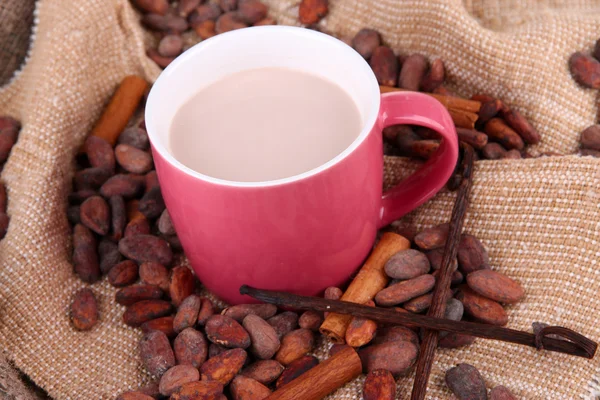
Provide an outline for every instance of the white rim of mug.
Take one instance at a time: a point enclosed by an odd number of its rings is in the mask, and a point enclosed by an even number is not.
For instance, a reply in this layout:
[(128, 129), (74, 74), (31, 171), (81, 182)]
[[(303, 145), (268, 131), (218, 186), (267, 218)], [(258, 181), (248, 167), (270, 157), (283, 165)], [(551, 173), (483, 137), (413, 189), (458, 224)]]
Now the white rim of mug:
[[(154, 149), (170, 164), (190, 176), (214, 184), (233, 187), (243, 187), (254, 188), (283, 185), (299, 181), (318, 174), (332, 167), (346, 158), (362, 144), (374, 127), (379, 113), (381, 97), (377, 80), (366, 60), (356, 51), (345, 43), (333, 37), (323, 33), (305, 28), (288, 26), (261, 26), (240, 29), (220, 34), (196, 44), (187, 50), (170, 63), (157, 78), (149, 93), (145, 113), (148, 135)], [(335, 157), (327, 162), (313, 169), (289, 177), (266, 181), (254, 181), (246, 182), (226, 180), (209, 176), (198, 172), (186, 166), (176, 159), (152, 131), (152, 122), (153, 108), (160, 103), (160, 99), (153, 100), (158, 94), (153, 95), (153, 93), (159, 91), (163, 85), (167, 85), (170, 75), (179, 65), (196, 56), (203, 51), (206, 46), (218, 45), (218, 41), (235, 40), (236, 36), (251, 34), (257, 30), (279, 32), (304, 36), (312, 40), (318, 40), (331, 42), (348, 52), (352, 52), (352, 57), (356, 58), (356, 67), (365, 69), (365, 78), (371, 81), (373, 102), (374, 106), (370, 114), (365, 118), (361, 132), (349, 146)]]

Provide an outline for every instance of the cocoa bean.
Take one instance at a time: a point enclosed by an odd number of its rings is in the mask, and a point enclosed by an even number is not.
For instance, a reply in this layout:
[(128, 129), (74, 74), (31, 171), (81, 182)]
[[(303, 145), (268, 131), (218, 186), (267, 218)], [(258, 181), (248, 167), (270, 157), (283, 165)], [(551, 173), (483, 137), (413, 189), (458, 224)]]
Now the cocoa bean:
[(120, 196), (112, 196), (109, 200), (111, 220), (111, 239), (118, 241), (123, 237), (127, 217), (124, 199)]
[(408, 156), (420, 158), (426, 160), (430, 158), (438, 149), (440, 144), (439, 141), (429, 140), (419, 140), (421, 141), (416, 141), (411, 144), (408, 150)]
[(93, 292), (89, 288), (85, 288), (78, 291), (75, 296), (70, 308), (71, 321), (76, 329), (85, 331), (90, 329), (95, 326), (98, 320), (98, 306), (96, 298)]
[(198, 331), (193, 328), (189, 327), (180, 332), (175, 339), (173, 345), (175, 357), (178, 364), (187, 364), (198, 368), (206, 361), (208, 353), (208, 344), (202, 332)]
[(157, 50), (153, 48), (148, 48), (145, 54), (159, 66), (162, 68), (166, 68), (175, 58), (176, 57), (164, 57), (159, 54)]
[(517, 397), (512, 394), (505, 386), (497, 386), (492, 389), (490, 393), (489, 400), (517, 400)]
[(511, 150), (506, 152), (504, 156), (504, 159), (521, 159), (522, 157), (520, 151), (515, 149), (513, 149)]
[(412, 343), (417, 347), (419, 347), (419, 338), (417, 334), (412, 330), (406, 327), (398, 326), (389, 326), (380, 330), (377, 335), (372, 342), (373, 345), (397, 341), (404, 341)]
[(290, 382), (296, 378), (319, 364), (319, 360), (315, 357), (306, 355), (294, 361), (287, 366), (278, 379), (276, 383), (275, 387), (278, 388)]
[(394, 400), (396, 395), (396, 383), (393, 376), (389, 371), (382, 369), (378, 369), (370, 372), (367, 375), (363, 385), (363, 400)]
[(253, 379), (265, 385), (268, 385), (276, 380), (283, 372), (285, 367), (278, 362), (274, 360), (259, 360), (247, 367), (242, 370), (241, 374), (248, 377)]
[(135, 391), (133, 392), (129, 392), (123, 393), (118, 396), (117, 396), (116, 400), (154, 400), (154, 397), (145, 394), (139, 391)]
[(449, 369), (446, 373), (445, 378), (447, 386), (459, 400), (487, 400), (487, 392), (484, 379), (479, 372), (474, 366), (464, 363), (463, 363)]
[(384, 46), (380, 46), (374, 49), (370, 61), (370, 65), (380, 85), (391, 86), (396, 86), (398, 75), (398, 70), (399, 68), (398, 61), (391, 48)]
[[(151, 161), (148, 154), (143, 152), (136, 154), (141, 157), (137, 158), (131, 154), (129, 154), (131, 149), (119, 149), (120, 144), (115, 150), (115, 153), (120, 164), (127, 170), (135, 173), (144, 173), (151, 168)], [(183, 47), (183, 40), (180, 35), (171, 34), (163, 37), (160, 41), (157, 48), (158, 54), (164, 57), (175, 57), (182, 53)], [(142, 172), (135, 171), (139, 168), (147, 169)], [(128, 167), (126, 167), (119, 159), (120, 156)], [(134, 170), (130, 170), (131, 167)]]
[(322, 313), (313, 311), (305, 311), (300, 317), (298, 321), (300, 328), (308, 329), (317, 332), (320, 326), (323, 322), (324, 318)]
[(167, 370), (161, 377), (159, 387), (160, 394), (164, 396), (169, 396), (182, 386), (184, 384), (191, 382), (198, 381), (200, 377), (199, 371), (194, 367), (190, 365), (176, 365)]
[(424, 77), (421, 82), (421, 89), (426, 92), (431, 92), (437, 88), (442, 85), (445, 79), (445, 69), (443, 61), (441, 59), (437, 59), (432, 62), (428, 72)]
[(422, 54), (412, 54), (406, 58), (401, 67), (398, 81), (399, 87), (413, 91), (418, 91), (427, 70), (427, 60)]
[(259, 21), (254, 24), (253, 26), (262, 26), (273, 25), (277, 25), (276, 21), (273, 18), (267, 17)]
[(234, 349), (228, 350), (208, 360), (200, 366), (200, 371), (202, 380), (215, 380), (226, 386), (241, 369), (247, 358), (247, 354), (242, 348), (236, 348)]
[(592, 125), (584, 130), (581, 134), (580, 141), (582, 147), (588, 149), (600, 151), (600, 125)]
[(174, 338), (177, 335), (173, 328), (173, 324), (174, 316), (167, 316), (165, 317), (157, 318), (143, 323), (140, 327), (143, 333), (148, 333), (154, 331), (161, 331), (170, 339)]
[(396, 279), (401, 279), (403, 280), (415, 278), (428, 273), (430, 269), (430, 263), (426, 255), (419, 251), (412, 249), (401, 251), (393, 255), (386, 263), (384, 267), (386, 274), (390, 277)]
[(459, 140), (467, 144), (468, 144), (474, 148), (479, 150), (483, 149), (488, 142), (488, 136), (484, 133), (476, 130), (457, 127), (456, 128), (457, 133)]
[(175, 365), (175, 357), (168, 338), (163, 332), (157, 331), (152, 331), (145, 334), (140, 342), (139, 348), (142, 362), (150, 374), (155, 376), (160, 377), (169, 369)]
[(126, 325), (135, 327), (139, 326), (145, 322), (171, 314), (172, 307), (169, 302), (162, 300), (142, 300), (127, 307), (127, 308), (123, 315), (123, 320)]
[(482, 150), (482, 154), (485, 159), (491, 160), (495, 160), (505, 158), (507, 152), (500, 144), (496, 143), (488, 143)]
[(117, 143), (134, 147), (141, 150), (149, 150), (149, 139), (146, 130), (138, 127), (131, 127), (124, 130), (119, 136)]
[(338, 300), (342, 297), (343, 293), (341, 289), (337, 287), (329, 287), (325, 290), (324, 294), (324, 298), (327, 299), (334, 300)]
[[(144, 176), (145, 186), (145, 193), (149, 192), (150, 191), (154, 188), (160, 186), (157, 174), (155, 170), (153, 170), (149, 172)], [(137, 206), (136, 209), (137, 211)]]
[(165, 209), (165, 204), (161, 192), (160, 187), (154, 187), (143, 196), (140, 200), (138, 208), (141, 213), (147, 218), (151, 220), (160, 216)]
[(430, 250), (442, 247), (445, 245), (448, 235), (449, 228), (449, 224), (446, 223), (429, 228), (422, 231), (415, 236), (414, 240), (416, 245), (422, 249)]
[(217, 400), (221, 399), (220, 395), (222, 395), (223, 388), (223, 384), (214, 380), (212, 381), (204, 381), (192, 382), (182, 385), (176, 392), (171, 395), (170, 400), (208, 400), (212, 399)]
[(475, 342), (475, 337), (457, 333), (450, 332), (446, 332), (446, 336), (440, 337), (438, 344), (440, 348), (449, 348), (451, 349), (458, 348), (470, 345)]
[[(273, 327), (262, 318), (253, 314), (248, 314), (241, 323), (250, 336), (251, 342), (250, 351), (259, 359), (271, 359), (280, 348), (280, 341)], [(207, 329), (211, 321), (210, 319), (207, 325)]]
[(122, 305), (129, 306), (143, 300), (149, 300), (160, 299), (163, 295), (163, 291), (159, 287), (152, 285), (141, 284), (139, 285), (134, 285), (123, 288), (117, 291), (115, 295), (115, 299), (117, 303)]
[(70, 193), (69, 192), (68, 199), (69, 204), (80, 204), (85, 200), (90, 197), (95, 195), (98, 193), (94, 190), (90, 189), (85, 189)]
[(477, 293), (490, 299), (507, 304), (512, 304), (521, 300), (524, 295), (524, 291), (519, 283), (508, 277), (498, 272), (491, 270), (479, 270), (467, 275), (467, 283), (470, 288)]
[(184, 266), (179, 266), (172, 269), (171, 280), (169, 288), (170, 297), (173, 304), (178, 307), (184, 299), (191, 295), (194, 291), (194, 278), (190, 269)]
[(576, 82), (587, 88), (600, 89), (600, 62), (592, 57), (580, 52), (574, 52), (569, 59), (569, 68), (572, 76)]
[[(76, 205), (72, 206), (67, 207), (67, 218), (70, 224), (75, 225), (81, 222), (80, 217), (80, 206)], [(5, 213), (6, 209), (2, 210), (0, 210), (0, 213)]]
[(214, 306), (211, 300), (207, 298), (203, 298), (201, 307), (198, 315), (198, 319), (197, 321), (198, 325), (203, 326), (204, 326), (210, 317), (215, 313)]
[(183, 248), (181, 243), (177, 235), (164, 235), (162, 239), (166, 240), (174, 251), (179, 252), (183, 251)]
[(142, 16), (140, 21), (144, 26), (150, 30), (162, 32), (168, 29), (166, 16), (158, 14), (149, 13)]
[(196, 33), (201, 39), (205, 40), (216, 35), (216, 24), (214, 21), (210, 20), (206, 20), (206, 21), (199, 22), (194, 29)]
[(143, 235), (149, 235), (151, 231), (150, 225), (148, 220), (144, 216), (142, 218), (130, 221), (125, 228), (124, 237), (127, 238), (134, 236)]
[(180, 332), (188, 327), (192, 327), (196, 324), (198, 316), (199, 311), (201, 306), (202, 300), (199, 296), (195, 295), (190, 295), (182, 301), (179, 307), (176, 315), (174, 321), (174, 329), (176, 332)]
[(3, 212), (0, 212), (0, 240), (4, 238), (5, 237), (8, 230), (8, 228), (10, 220), (7, 214)]
[(251, 340), (248, 332), (236, 321), (229, 317), (222, 315), (214, 315), (209, 318), (205, 326), (205, 330), (207, 337), (211, 342), (230, 348), (247, 348), (251, 345)]
[(136, 7), (145, 12), (157, 14), (161, 15), (165, 15), (169, 9), (169, 4), (167, 0), (132, 0), (132, 2)]
[(167, 266), (171, 264), (173, 257), (169, 244), (162, 239), (151, 235), (137, 235), (135, 236), (126, 237), (119, 241), (119, 251), (126, 257), (139, 263), (148, 262), (156, 262)]
[(540, 142), (541, 138), (540, 134), (536, 130), (519, 112), (508, 107), (504, 106), (501, 110), (501, 114), (504, 120), (512, 129), (518, 133), (525, 143), (530, 144), (536, 144)]
[(404, 341), (392, 341), (366, 347), (366, 348), (359, 350), (359, 355), (361, 359), (363, 367), (363, 371), (367, 373), (374, 371), (378, 369), (383, 369), (387, 370), (395, 376), (405, 375), (415, 362), (418, 353), (418, 349), (413, 343)]
[(100, 168), (87, 168), (76, 172), (74, 176), (74, 185), (77, 190), (89, 195), (89, 192), (83, 192), (83, 190), (88, 189), (96, 189), (104, 185), (108, 181), (111, 176), (111, 171)]
[(222, 10), (226, 12), (228, 12), (236, 10), (238, 6), (238, 0), (219, 0), (219, 5)]
[(435, 286), (435, 279), (431, 274), (428, 274), (394, 284), (380, 291), (375, 297), (375, 302), (381, 306), (393, 306), (405, 302), (428, 292)]
[(282, 339), (280, 348), (275, 357), (276, 360), (285, 366), (289, 365), (293, 361), (305, 355), (313, 349), (315, 342), (315, 338), (313, 332), (307, 329), (297, 329), (286, 334)]
[(167, 33), (172, 34), (177, 34), (177, 35), (181, 34), (189, 29), (189, 25), (186, 18), (178, 15), (171, 14), (167, 14), (166, 17)]
[(129, 174), (118, 174), (105, 181), (100, 188), (100, 192), (105, 198), (109, 198), (113, 196), (118, 195), (128, 199), (139, 195), (143, 189), (144, 182), (141, 177)]
[[(152, 159), (149, 153), (127, 144), (118, 144), (115, 149), (115, 157), (120, 166), (124, 168), (126, 171), (137, 174), (144, 174), (152, 169)], [(168, 35), (162, 39), (159, 46), (165, 47), (164, 43), (168, 43), (168, 40), (173, 37), (180, 37), (173, 35)]]
[(233, 400), (261, 400), (267, 398), (271, 394), (271, 390), (261, 383), (243, 375), (237, 375), (230, 384), (230, 390)]
[(165, 209), (162, 213), (158, 220), (158, 228), (160, 232), (164, 235), (172, 235), (176, 234), (175, 230), (170, 217), (168, 210)]
[(169, 272), (166, 267), (160, 264), (152, 262), (141, 263), (139, 270), (140, 281), (146, 284), (158, 286), (160, 288), (164, 291), (169, 291), (170, 280), (169, 276)]
[(509, 150), (513, 149), (522, 150), (524, 147), (524, 143), (521, 137), (500, 118), (491, 118), (485, 125), (484, 130), (490, 140), (500, 143), (505, 148)]
[(215, 29), (216, 33), (218, 34), (234, 30), (245, 28), (249, 26), (240, 20), (237, 13), (232, 11), (233, 12), (227, 12), (219, 17), (216, 22)]
[(318, 23), (321, 19), (327, 15), (328, 11), (328, 0), (301, 0), (299, 7), (299, 20), (301, 24), (309, 25)]
[(460, 291), (457, 293), (456, 298), (461, 301), (464, 307), (464, 311), (475, 319), (485, 323), (502, 326), (506, 325), (508, 321), (508, 317), (505, 311), (500, 304), (495, 301), (482, 296), (465, 286), (461, 286)]
[(80, 217), (82, 224), (100, 235), (106, 235), (110, 228), (110, 218), (111, 218), (109, 206), (103, 198), (99, 196), (92, 196), (87, 199), (81, 204), (80, 211)]
[(80, 224), (74, 226), (73, 243), (73, 254), (72, 259), (74, 266), (75, 273), (84, 281), (88, 283), (95, 283), (101, 276), (96, 249), (96, 241), (92, 232), (86, 227)]
[(267, 14), (267, 6), (258, 0), (238, 0), (238, 9), (237, 14), (240, 20), (250, 25), (254, 24), (261, 20), (265, 18)]
[(228, 350), (228, 348), (218, 345), (212, 342), (209, 346), (208, 353), (208, 357), (209, 359), (214, 357)]
[(294, 312), (289, 311), (285, 311), (268, 319), (267, 322), (272, 325), (276, 332), (280, 340), (286, 335), (294, 330), (298, 327), (298, 315)]
[(222, 9), (216, 4), (212, 3), (208, 3), (199, 6), (195, 10), (189, 17), (190, 25), (195, 29), (202, 23), (206, 21), (210, 20), (214, 22), (222, 13)]
[(159, 382), (154, 381), (147, 384), (138, 388), (138, 391), (142, 393), (155, 399), (159, 399), (161, 396), (159, 390)]
[[(354, 316), (351, 320), (347, 328), (345, 335), (345, 340), (348, 345), (352, 347), (361, 347), (372, 341), (376, 334), (377, 328), (376, 322), (366, 318)], [(367, 305), (374, 306), (374, 304), (371, 300)]]
[(381, 45), (381, 37), (379, 33), (375, 30), (367, 28), (363, 28), (358, 32), (352, 40), (352, 46), (361, 56), (367, 60), (370, 59), (375, 49)]
[(115, 157), (112, 146), (105, 140), (96, 136), (88, 136), (84, 144), (84, 148), (90, 164), (92, 167), (101, 168), (110, 171), (114, 171), (116, 165), (115, 162)]
[(589, 149), (581, 149), (580, 154), (583, 156), (589, 156), (597, 158), (600, 158), (600, 151), (593, 150)]
[(493, 118), (505, 107), (503, 103), (499, 100), (492, 97), (488, 95), (482, 94), (471, 96), (471, 99), (477, 101), (481, 102), (481, 106), (478, 115), (477, 125), (482, 126), (488, 121)]
[(5, 163), (12, 149), (12, 148), (16, 142), (18, 137), (18, 129), (17, 129), (11, 127), (0, 130), (0, 163)]
[(21, 124), (19, 121), (12, 117), (8, 116), (0, 116), (0, 131), (5, 130), (11, 128), (17, 130), (17, 131), (21, 129)]
[(239, 322), (243, 321), (247, 315), (253, 314), (258, 316), (265, 320), (270, 318), (275, 315), (277, 311), (277, 307), (272, 304), (241, 304), (229, 307), (228, 307), (223, 310), (221, 314), (231, 318)]
[(487, 251), (479, 239), (473, 235), (467, 234), (462, 234), (460, 239), (457, 257), (459, 262), (459, 270), (466, 275), (478, 270), (490, 268), (489, 256)]
[[(444, 253), (444, 249), (445, 248), (441, 247), (436, 249), (428, 251), (425, 253), (432, 268), (436, 271), (440, 269), (442, 264)], [(458, 262), (457, 258), (454, 258), (451, 268), (455, 271), (458, 267)]]
[(111, 268), (108, 274), (108, 280), (110, 284), (116, 287), (121, 287), (129, 285), (133, 283), (137, 280), (138, 276), (138, 268), (137, 264), (129, 260), (120, 262)]
[(403, 125), (393, 125), (388, 127), (384, 128), (383, 133), (384, 138), (391, 143), (396, 143), (399, 137), (402, 138), (400, 142), (399, 146), (405, 147), (407, 146), (403, 146), (404, 141), (406, 141), (406, 138), (417, 140), (421, 138), (416, 134), (411, 126)]
[(186, 18), (190, 15), (192, 11), (198, 7), (202, 1), (203, 0), (180, 0), (178, 1), (177, 10), (178, 14), (183, 17)]
[(429, 294), (422, 295), (411, 300), (405, 303), (403, 306), (404, 309), (413, 313), (420, 313), (426, 311), (431, 305), (433, 297), (433, 293), (427, 293)]
[(7, 194), (6, 189), (4, 183), (0, 182), (0, 212), (6, 212), (7, 208)]

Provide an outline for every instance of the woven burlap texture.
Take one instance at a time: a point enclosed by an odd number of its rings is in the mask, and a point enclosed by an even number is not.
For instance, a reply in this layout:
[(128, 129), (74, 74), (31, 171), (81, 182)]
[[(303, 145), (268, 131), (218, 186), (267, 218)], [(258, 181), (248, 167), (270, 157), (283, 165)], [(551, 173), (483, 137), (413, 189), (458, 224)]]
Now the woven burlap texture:
[[(141, 332), (128, 328), (121, 321), (122, 307), (114, 303), (115, 290), (105, 280), (92, 286), (100, 301), (100, 323), (89, 333), (76, 332), (69, 324), (68, 307), (75, 291), (85, 285), (71, 273), (69, 229), (64, 209), (73, 171), (73, 156), (122, 77), (133, 72), (153, 81), (160, 71), (144, 55), (144, 36), (128, 0), (46, 0), (37, 3), (36, 35), (27, 66), (9, 85), (0, 90), (0, 114), (9, 114), (21, 120), (25, 126), (1, 177), (8, 185), (11, 222), (7, 237), (0, 244), (0, 347), (12, 361), (55, 399), (108, 399), (150, 380), (138, 360), (137, 344)], [(483, 1), (460, 2), (331, 0), (331, 13), (321, 24), (324, 29), (351, 37), (360, 27), (369, 26), (380, 30), (388, 43), (401, 53), (419, 52), (446, 60), (452, 87), (465, 95), (482, 90), (500, 96), (518, 107), (544, 134), (538, 151), (575, 152), (579, 130), (593, 123), (596, 116), (596, 92), (580, 89), (569, 77), (565, 61), (573, 50), (590, 48), (600, 31), (600, 17), (590, 12), (599, 9), (600, 2), (528, 2), (524, 8), (521, 2)], [(493, 267), (522, 282), (528, 296), (523, 303), (509, 307), (510, 327), (529, 331), (532, 320), (565, 325), (600, 340), (598, 285), (598, 233), (600, 229), (599, 161), (571, 156), (512, 161), (478, 162), (466, 230), (480, 237), (489, 249)], [(429, 399), (451, 398), (443, 383), (443, 371), (456, 362), (469, 362), (480, 368), (490, 387), (503, 383), (523, 399), (591, 399), (599, 389), (600, 362), (547, 353), (480, 339), (466, 350), (439, 350), (430, 384)], [(400, 222), (421, 228), (448, 220), (454, 195), (445, 192)], [(295, 24), (296, 3), (270, 0), (271, 10), (282, 23)], [(386, 184), (391, 184), (410, 168), (404, 159), (386, 159)], [(361, 377), (335, 393), (331, 398), (361, 399)], [(408, 399), (412, 381), (405, 377), (399, 381), (399, 398)], [(328, 345), (323, 343), (315, 354), (323, 356)]]

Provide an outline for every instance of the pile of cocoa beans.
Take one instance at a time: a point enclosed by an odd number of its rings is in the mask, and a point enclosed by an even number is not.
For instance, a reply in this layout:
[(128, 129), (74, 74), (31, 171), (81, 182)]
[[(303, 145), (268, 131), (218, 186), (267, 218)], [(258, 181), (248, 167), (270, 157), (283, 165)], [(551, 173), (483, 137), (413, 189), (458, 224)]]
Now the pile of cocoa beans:
[(508, 388), (500, 385), (493, 388), (488, 395), (484, 378), (478, 370), (473, 365), (462, 363), (446, 371), (445, 380), (448, 387), (453, 393), (455, 397), (459, 400), (517, 400), (517, 397), (512, 394)]
[[(13, 147), (17, 140), (21, 127), (20, 122), (11, 117), (5, 116), (0, 116), (0, 173), (1, 173)], [(9, 218), (7, 214), (7, 193), (4, 183), (0, 181), (0, 240), (4, 238), (7, 232), (9, 223)]]

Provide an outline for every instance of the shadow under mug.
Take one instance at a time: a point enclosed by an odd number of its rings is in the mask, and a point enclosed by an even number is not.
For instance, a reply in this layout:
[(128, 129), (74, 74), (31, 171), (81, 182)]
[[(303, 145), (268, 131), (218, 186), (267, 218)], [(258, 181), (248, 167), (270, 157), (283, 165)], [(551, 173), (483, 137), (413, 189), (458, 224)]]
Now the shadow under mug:
[[(452, 173), (458, 156), (458, 142), (454, 126), (448, 112), (438, 101), (427, 95), (411, 92), (399, 92), (380, 95), (377, 81), (367, 62), (349, 46), (330, 36), (303, 28), (276, 26), (246, 28), (222, 34), (202, 42), (183, 53), (162, 72), (149, 94), (146, 110), (146, 123), (162, 194), (185, 253), (201, 282), (212, 292), (229, 303), (251, 302), (249, 298), (238, 293), (242, 284), (306, 295), (317, 295), (326, 288), (343, 284), (359, 266), (371, 249), (378, 229), (399, 218), (428, 200), (441, 189)], [(341, 154), (317, 168), (288, 178), (262, 182), (237, 182), (220, 180), (189, 169), (173, 157), (169, 150), (168, 135), (175, 113), (187, 100), (205, 86), (235, 72), (261, 67), (285, 67), (312, 73), (334, 82), (346, 90), (358, 107), (363, 123), (361, 133)], [(443, 137), (439, 149), (417, 172), (382, 195), (383, 162), (381, 129), (394, 124), (421, 125), (437, 131)]]

